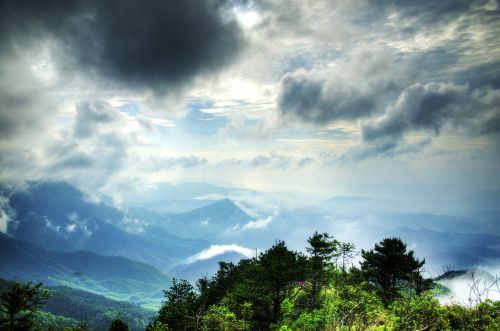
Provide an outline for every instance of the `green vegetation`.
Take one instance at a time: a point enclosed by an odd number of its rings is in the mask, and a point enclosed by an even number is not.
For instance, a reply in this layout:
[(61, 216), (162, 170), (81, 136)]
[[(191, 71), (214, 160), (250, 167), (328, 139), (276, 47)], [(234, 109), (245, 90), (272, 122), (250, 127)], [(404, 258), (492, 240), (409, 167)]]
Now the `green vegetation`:
[(88, 292), (62, 287), (50, 287), (44, 290), (41, 284), (0, 282), (0, 308), (1, 330), (50, 330), (73, 331), (98, 330), (145, 330), (149, 331), (196, 330), (204, 331), (297, 330), (309, 331), (334, 330), (500, 330), (500, 303), (481, 299), (476, 306), (440, 305), (435, 295), (445, 293), (448, 289), (423, 277), (421, 269), (426, 261), (415, 258), (413, 250), (408, 251), (405, 244), (398, 238), (387, 238), (375, 245), (374, 249), (361, 252), (361, 268), (347, 267), (356, 253), (353, 244), (340, 242), (326, 233), (315, 233), (308, 240), (307, 255), (289, 250), (284, 241), (277, 241), (272, 247), (253, 258), (241, 260), (238, 264), (220, 262), (218, 271), (212, 278), (200, 278), (195, 286), (184, 280), (173, 280), (171, 287), (164, 291), (165, 300), (157, 315), (128, 303), (114, 301)]
[(387, 238), (375, 245), (375, 249), (368, 251), (362, 251), (362, 256), (364, 260), (361, 265), (361, 269), (366, 279), (375, 286), (377, 293), (382, 299), (386, 305), (401, 297), (402, 293), (412, 292), (418, 295), (431, 288), (431, 281), (423, 279), (420, 271), (426, 260), (420, 261), (415, 258), (413, 251), (406, 252), (406, 246), (399, 238)]
[[(64, 330), (68, 328), (79, 330), (107, 330), (111, 323), (115, 320), (119, 319), (128, 325), (131, 330), (144, 330), (147, 325), (155, 313), (130, 303), (111, 300), (102, 296), (83, 291), (61, 286), (56, 287), (48, 287), (42, 290), (51, 297), (43, 301), (42, 310), (33, 314), (34, 325), (43, 330)], [(8, 289), (16, 283), (0, 280), (0, 293), (7, 293)], [(1, 321), (5, 321), (5, 316), (3, 316)]]
[(1, 327), (11, 331), (16, 330), (28, 330), (34, 326), (35, 315), (40, 309), (44, 301), (48, 299), (50, 296), (48, 292), (42, 288), (42, 283), (35, 284), (29, 283), (22, 283), (16, 282), (7, 287), (0, 295)]
[(436, 293), (444, 293), (448, 290), (423, 277), (421, 270), (425, 262), (416, 258), (413, 251), (408, 251), (405, 244), (398, 238), (387, 238), (375, 245), (374, 249), (362, 252), (361, 268), (347, 268), (356, 253), (354, 245), (340, 242), (326, 233), (315, 233), (308, 240), (307, 255), (289, 250), (284, 242), (278, 240), (272, 247), (255, 258), (242, 260), (237, 264), (221, 262), (217, 273), (210, 279), (202, 278), (197, 281), (197, 289), (186, 281), (175, 281), (170, 289), (165, 291), (166, 301), (146, 330), (302, 330), (306, 331), (333, 330), (500, 330), (500, 303), (486, 300), (474, 307), (465, 307), (457, 305), (441, 306), (437, 300)]
[(111, 331), (129, 331), (129, 328), (128, 324), (119, 319), (116, 319), (112, 321), (110, 326), (108, 330)]
[(61, 285), (84, 290), (116, 300), (129, 301), (147, 308), (157, 309), (161, 306), (162, 294), (162, 289), (170, 285), (170, 279), (159, 270), (147, 264), (115, 256), (104, 256), (85, 251), (63, 252), (50, 251), (23, 241), (13, 239), (1, 233), (0, 235), (0, 277), (6, 279), (42, 282), (47, 285)]

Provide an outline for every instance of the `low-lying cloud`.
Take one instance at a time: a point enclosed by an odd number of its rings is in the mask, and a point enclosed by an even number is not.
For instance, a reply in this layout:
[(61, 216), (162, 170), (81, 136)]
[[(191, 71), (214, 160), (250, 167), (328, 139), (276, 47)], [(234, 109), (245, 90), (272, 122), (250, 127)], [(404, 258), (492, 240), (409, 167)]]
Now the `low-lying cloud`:
[(239, 245), (233, 244), (227, 245), (212, 245), (208, 248), (189, 258), (188, 261), (191, 262), (195, 262), (201, 260), (206, 260), (212, 258), (216, 256), (230, 252), (235, 252), (243, 255), (249, 258), (253, 256), (254, 252), (252, 249), (244, 247)]
[(255, 220), (249, 222), (244, 225), (241, 229), (244, 230), (252, 230), (263, 229), (269, 226), (273, 221), (279, 214), (279, 210), (275, 210), (272, 215), (270, 215), (267, 217), (263, 218), (259, 218)]
[(477, 304), (488, 299), (491, 300), (500, 300), (500, 285), (498, 275), (494, 275), (482, 269), (472, 269), (459, 276), (449, 279), (445, 279), (438, 281), (438, 283), (448, 288), (451, 292), (438, 298), (442, 304), (459, 304), (467, 306)]
[(8, 212), (7, 209), (9, 206), (8, 198), (3, 196), (0, 196), (0, 232), (5, 233), (7, 233), (8, 227), (8, 225), (10, 221), (10, 217)]

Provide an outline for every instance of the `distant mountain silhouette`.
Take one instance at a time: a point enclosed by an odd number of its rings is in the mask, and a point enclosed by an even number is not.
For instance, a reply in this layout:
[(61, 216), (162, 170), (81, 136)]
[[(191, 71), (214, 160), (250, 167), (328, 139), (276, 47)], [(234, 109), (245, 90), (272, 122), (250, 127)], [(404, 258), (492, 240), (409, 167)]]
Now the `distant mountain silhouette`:
[(176, 230), (179, 235), (184, 237), (199, 238), (209, 238), (213, 239), (218, 237), (229, 231), (234, 227), (243, 225), (252, 220), (252, 218), (239, 208), (235, 203), (228, 199), (223, 199), (206, 206), (194, 210), (189, 212), (175, 215), (171, 215), (168, 219), (168, 228), (172, 231)]
[[(18, 239), (33, 243), (46, 249), (63, 251), (86, 250), (101, 254), (121, 256), (153, 265), (164, 270), (169, 268), (204, 248), (208, 245), (205, 241), (184, 239), (160, 229), (146, 229), (149, 223), (147, 219), (136, 219), (113, 207), (100, 202), (93, 202), (79, 190), (67, 183), (61, 182), (32, 182), (27, 185), (25, 189), (12, 193), (9, 198), (10, 207), (15, 210), (15, 221), (9, 223), (8, 233)], [(162, 240), (157, 240), (159, 234)]]

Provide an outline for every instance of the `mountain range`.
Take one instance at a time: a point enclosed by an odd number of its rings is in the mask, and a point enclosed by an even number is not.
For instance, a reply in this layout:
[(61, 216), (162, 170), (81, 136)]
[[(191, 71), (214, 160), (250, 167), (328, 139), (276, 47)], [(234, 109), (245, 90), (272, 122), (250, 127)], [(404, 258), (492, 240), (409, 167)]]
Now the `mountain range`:
[[(128, 324), (131, 331), (143, 331), (156, 312), (155, 311), (143, 308), (128, 302), (112, 300), (103, 296), (65, 286), (43, 286), (49, 292), (50, 298), (43, 303), (42, 311), (37, 314), (37, 321), (42, 329), (49, 330), (62, 330), (66, 328), (75, 328), (83, 324), (96, 331), (107, 330), (112, 321), (116, 318), (120, 318)], [(9, 286), (12, 282), (4, 280), (0, 278), (0, 290)]]
[[(359, 197), (334, 197), (316, 205), (286, 208), (274, 200), (266, 200), (256, 192), (196, 183), (174, 185), (166, 184), (157, 185), (142, 195), (129, 195), (122, 206), (116, 208), (111, 198), (101, 194), (88, 195), (66, 182), (28, 182), (17, 187), (1, 186), (3, 220), (8, 219), (5, 234), (1, 238), (2, 245), (0, 277), (12, 280), (40, 280), (55, 285), (65, 285), (83, 289), (112, 298), (126, 300), (146, 306), (157, 306), (161, 297), (161, 290), (167, 288), (171, 277), (187, 279), (194, 282), (198, 277), (214, 275), (220, 260), (235, 262), (244, 257), (241, 253), (269, 247), (278, 239), (285, 240), (291, 249), (304, 250), (303, 244), (314, 231), (327, 232), (339, 240), (354, 242), (358, 249), (368, 249), (384, 237), (401, 237), (416, 254), (427, 261), (426, 268), (438, 274), (446, 264), (458, 269), (498, 263), (500, 252), (500, 237), (495, 226), (497, 211), (489, 210), (487, 215), (474, 214), (462, 216), (399, 212), (392, 201)], [(97, 268), (109, 270), (109, 266), (116, 266), (116, 274), (102, 275)], [(224, 247), (215, 253), (207, 255), (199, 254), (213, 246)], [(178, 208), (161, 208), (162, 203), (174, 204), (182, 200)], [(146, 296), (153, 297), (152, 301), (145, 300)]]
[(60, 252), (46, 250), (38, 246), (18, 240), (13, 239), (4, 234), (0, 234), (0, 278), (10, 280), (42, 282), (47, 285), (62, 285), (80, 289), (119, 300), (124, 300), (147, 306), (158, 306), (163, 296), (162, 290), (169, 287), (172, 279), (159, 270), (149, 265), (117, 256), (104, 256), (86, 251)]
[(50, 250), (64, 251), (85, 250), (104, 255), (120, 256), (150, 264), (162, 270), (166, 270), (209, 245), (205, 240), (197, 240), (182, 238), (158, 227), (149, 228), (149, 221), (145, 219), (139, 219), (102, 202), (95, 202), (74, 187), (64, 182), (30, 182), (22, 189), (16, 191), (9, 195), (9, 208), (15, 212), (15, 221), (9, 222), (7, 233), (15, 238), (29, 242)]

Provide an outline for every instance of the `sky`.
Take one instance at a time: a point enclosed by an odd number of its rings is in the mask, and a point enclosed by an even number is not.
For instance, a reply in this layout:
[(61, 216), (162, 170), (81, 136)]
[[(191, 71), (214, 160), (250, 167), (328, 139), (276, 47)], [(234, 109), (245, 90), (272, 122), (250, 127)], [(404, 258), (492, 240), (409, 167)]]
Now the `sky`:
[(124, 192), (161, 182), (205, 182), (269, 192), (294, 192), (316, 197), (345, 196), (400, 197), (437, 204), (454, 204), (475, 192), (500, 191), (500, 21), (499, 2), (478, 0), (404, 1), (359, 0), (333, 1), (228, 0), (138, 1), (7, 1), (0, 2), (0, 181), (13, 182), (28, 180), (66, 180), (87, 191)]

